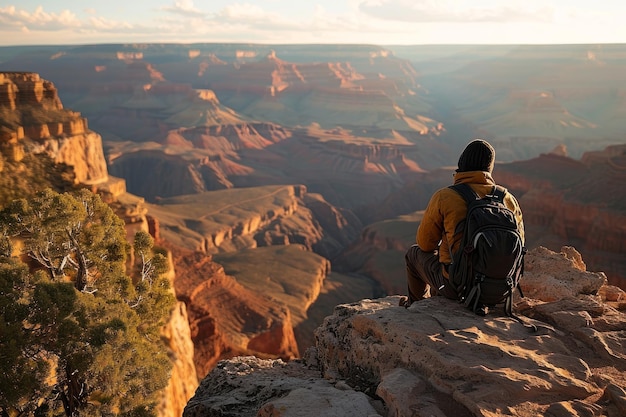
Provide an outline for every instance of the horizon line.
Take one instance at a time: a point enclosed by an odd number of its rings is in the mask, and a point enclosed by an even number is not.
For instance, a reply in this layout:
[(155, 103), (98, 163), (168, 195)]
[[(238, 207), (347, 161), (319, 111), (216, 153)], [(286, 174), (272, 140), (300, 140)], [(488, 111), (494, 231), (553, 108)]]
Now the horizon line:
[(43, 43), (25, 44), (10, 44), (4, 45), (0, 44), (0, 48), (33, 47), (78, 46), (105, 46), (128, 45), (237, 45), (260, 46), (348, 46), (371, 47), (457, 47), (465, 46), (470, 47), (475, 46), (495, 47), (518, 46), (592, 46), (608, 45), (612, 46), (625, 45), (626, 47), (626, 42), (583, 42), (561, 43), (413, 43), (409, 44), (389, 43), (382, 43), (378, 44), (370, 43), (343, 43), (339, 42), (317, 43), (313, 42), (299, 43), (287, 43), (281, 42), (277, 43), (261, 42), (219, 42), (215, 41), (203, 42), (163, 41), (129, 41), (125, 42), (107, 42), (85, 43), (55, 43), (47, 44)]

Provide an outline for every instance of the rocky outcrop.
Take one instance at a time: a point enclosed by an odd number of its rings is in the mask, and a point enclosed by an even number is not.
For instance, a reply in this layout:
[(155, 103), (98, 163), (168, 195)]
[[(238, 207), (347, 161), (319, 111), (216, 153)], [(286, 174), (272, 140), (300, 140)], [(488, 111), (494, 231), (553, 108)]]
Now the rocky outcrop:
[(25, 152), (46, 153), (57, 163), (64, 163), (73, 167), (76, 182), (86, 184), (95, 184), (106, 181), (108, 176), (106, 163), (102, 147), (102, 139), (100, 135), (88, 129), (86, 120), (78, 113), (64, 109), (53, 84), (49, 81), (41, 79), (39, 75), (35, 73), (4, 72), (0, 74), (0, 109), (3, 113), (3, 119), (0, 123), (0, 149), (4, 155), (14, 160), (19, 160)]
[(0, 74), (0, 105), (7, 107), (11, 110), (16, 110), (20, 107), (25, 106), (31, 106), (40, 107), (44, 109), (53, 109), (57, 110), (62, 108), (56, 89), (52, 83), (46, 80), (41, 79), (40, 74), (25, 72), (5, 72)]
[(605, 274), (587, 272), (579, 253), (572, 248), (564, 248), (560, 254), (541, 247), (528, 253), (528, 269), (523, 283), (532, 296), (516, 300), (516, 309), (525, 321), (534, 323), (538, 329), (535, 333), (496, 309), (484, 317), (477, 316), (454, 301), (436, 297), (417, 302), (407, 309), (398, 306), (397, 296), (339, 305), (316, 331), (317, 348), (308, 350), (300, 361), (264, 361), (258, 358), (244, 357), (221, 362), (203, 381), (183, 413), (183, 417), (218, 416), (433, 416), (467, 417), (474, 416), (620, 416), (626, 412), (626, 355), (623, 350), (626, 325), (626, 292), (606, 284)]
[[(257, 357), (249, 356), (220, 362), (207, 378), (203, 380), (196, 396), (189, 402), (183, 414), (184, 417), (197, 417), (218, 416), (241, 417), (245, 416), (340, 417), (346, 416), (361, 417), (375, 416), (379, 415), (367, 395), (351, 389), (346, 385), (336, 387), (334, 383), (319, 378), (319, 371), (305, 366), (296, 361), (286, 362), (279, 360), (265, 360)], [(202, 397), (203, 393), (210, 393), (210, 397)], [(232, 406), (228, 412), (229, 402)]]
[(102, 146), (102, 139), (100, 135), (92, 131), (87, 131), (84, 133), (66, 137), (62, 135), (58, 138), (52, 137), (38, 141), (33, 144), (31, 149), (36, 153), (45, 152), (51, 156), (58, 163), (64, 163), (72, 166), (76, 175), (76, 181), (83, 184), (94, 185), (108, 181), (108, 175), (106, 163)]

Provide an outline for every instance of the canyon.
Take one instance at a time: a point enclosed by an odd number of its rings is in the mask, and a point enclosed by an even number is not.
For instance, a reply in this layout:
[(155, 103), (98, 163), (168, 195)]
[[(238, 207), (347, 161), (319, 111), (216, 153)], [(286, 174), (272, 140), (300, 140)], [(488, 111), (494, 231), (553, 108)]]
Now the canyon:
[[(599, 68), (604, 81), (580, 87), (578, 75), (591, 73), (580, 53), (593, 46), (566, 49), (557, 68), (541, 64), (532, 77), (529, 68), (546, 60), (546, 51), (515, 48), (504, 52), (487, 49), (475, 57), (467, 49), (415, 52), (374, 47), (204, 45), (99, 45), (79, 47), (46, 47), (5, 58), (0, 47), (0, 145), (4, 158), (19, 158), (26, 152), (46, 152), (58, 162), (74, 167), (77, 182), (103, 194), (124, 220), (130, 237), (138, 230), (148, 230), (160, 246), (167, 249), (173, 269), (171, 279), (178, 302), (169, 328), (163, 330), (177, 363), (160, 414), (164, 417), (179, 415), (201, 380), (227, 358), (249, 356), (269, 361), (297, 361), (319, 342), (318, 328), (337, 306), (371, 299), (386, 311), (395, 300), (388, 298), (405, 292), (404, 252), (411, 243), (429, 197), (436, 189), (450, 184), (459, 151), (471, 137), (484, 137), (496, 146), (498, 161), (493, 177), (517, 196), (524, 212), (529, 247), (556, 250), (566, 245), (575, 246), (583, 255), (589, 270), (605, 272), (610, 286), (626, 287), (624, 180), (626, 150), (616, 116), (595, 114), (586, 100), (593, 97), (619, 115), (621, 91), (613, 83), (623, 63), (605, 52), (611, 70)], [(15, 119), (16, 113), (37, 115), (41, 120)], [(574, 71), (563, 79), (549, 75), (564, 69)], [(511, 65), (522, 63), (510, 76)]]

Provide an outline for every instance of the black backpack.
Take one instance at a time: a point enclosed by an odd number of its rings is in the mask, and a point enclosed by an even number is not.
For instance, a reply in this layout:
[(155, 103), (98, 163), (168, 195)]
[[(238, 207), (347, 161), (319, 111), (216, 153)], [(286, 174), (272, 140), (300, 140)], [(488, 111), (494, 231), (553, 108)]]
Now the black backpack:
[(461, 183), (448, 187), (459, 193), (467, 203), (467, 217), (456, 226), (455, 235), (463, 233), (462, 241), (456, 253), (452, 253), (452, 261), (448, 270), (451, 284), (459, 295), (459, 300), (478, 315), (485, 315), (488, 308), (504, 302), (505, 314), (520, 321), (512, 312), (512, 300), (515, 289), (519, 289), (519, 282), (523, 273), (525, 249), (519, 230), (515, 214), (504, 205), (505, 187), (494, 186), (491, 193), (481, 198), (475, 193), (469, 185)]

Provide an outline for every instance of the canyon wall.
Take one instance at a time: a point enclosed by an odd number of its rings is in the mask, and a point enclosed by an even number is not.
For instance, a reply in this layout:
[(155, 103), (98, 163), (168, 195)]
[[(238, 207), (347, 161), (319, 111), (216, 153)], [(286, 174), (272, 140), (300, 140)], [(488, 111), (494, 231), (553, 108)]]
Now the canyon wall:
[(194, 350), (186, 307), (184, 303), (178, 301), (173, 310), (170, 319), (162, 331), (162, 338), (166, 341), (173, 367), (167, 386), (164, 391), (157, 409), (159, 417), (180, 417), (187, 402), (194, 394), (199, 384), (194, 361)]
[(194, 344), (194, 361), (197, 375), (200, 380), (214, 367), (218, 360), (236, 355), (251, 354), (263, 357), (279, 357), (285, 359), (291, 359), (299, 356), (289, 310), (283, 305), (277, 304), (269, 297), (249, 290), (237, 282), (233, 277), (226, 275), (222, 266), (214, 262), (205, 254), (174, 248), (174, 259), (178, 275), (174, 284), (178, 299), (184, 302), (187, 307), (191, 339)]
[(14, 159), (20, 159), (24, 152), (47, 153), (56, 163), (64, 163), (73, 167), (76, 182), (86, 184), (94, 184), (106, 181), (108, 174), (102, 146), (102, 139), (100, 135), (88, 129), (86, 120), (78, 113), (64, 109), (53, 84), (49, 81), (41, 79), (37, 73), (0, 72), (0, 108), (4, 115), (0, 127), (0, 146), (4, 155)]
[(361, 225), (359, 219), (348, 210), (336, 208), (318, 194), (308, 193), (306, 187), (300, 185), (272, 186), (227, 189), (162, 199), (156, 204), (148, 204), (149, 212), (159, 220), (162, 238), (177, 246), (210, 254), (235, 251), (248, 248), (295, 243), (303, 245), (309, 250), (330, 258), (335, 256), (358, 235)]

